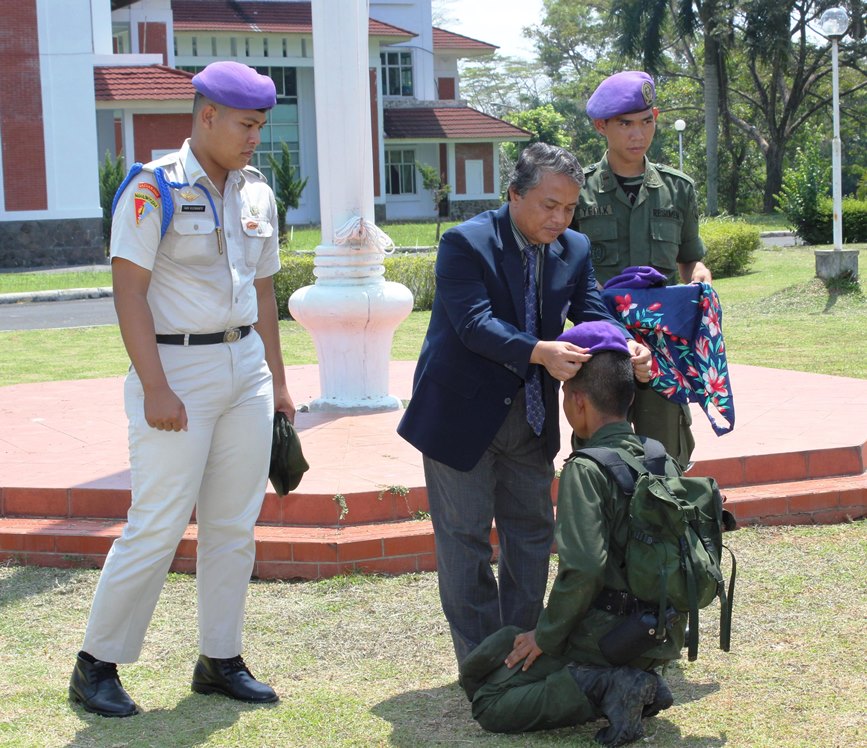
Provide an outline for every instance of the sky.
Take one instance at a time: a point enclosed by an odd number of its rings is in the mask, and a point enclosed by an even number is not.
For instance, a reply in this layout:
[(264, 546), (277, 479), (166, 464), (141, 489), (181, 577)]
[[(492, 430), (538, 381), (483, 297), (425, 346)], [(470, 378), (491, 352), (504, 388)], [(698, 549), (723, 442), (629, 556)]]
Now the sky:
[(498, 55), (528, 58), (533, 57), (533, 49), (530, 41), (522, 37), (521, 31), (523, 27), (538, 24), (542, 14), (542, 0), (434, 0), (434, 11), (439, 5), (448, 20), (442, 25), (448, 30), (499, 46)]

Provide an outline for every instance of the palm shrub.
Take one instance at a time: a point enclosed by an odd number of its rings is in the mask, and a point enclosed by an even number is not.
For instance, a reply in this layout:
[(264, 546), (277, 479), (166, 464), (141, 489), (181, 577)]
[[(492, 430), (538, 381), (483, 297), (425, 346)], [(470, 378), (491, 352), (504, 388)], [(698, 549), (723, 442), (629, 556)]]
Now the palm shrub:
[(436, 213), (436, 231), (435, 240), (439, 241), (441, 229), (441, 212), (440, 207), (443, 201), (447, 199), (451, 189), (450, 185), (444, 182), (438, 169), (433, 166), (420, 162), (416, 162), (415, 166), (422, 176), (423, 184), (424, 188), (431, 192)]
[(112, 205), (114, 197), (126, 174), (123, 157), (119, 156), (116, 160), (112, 158), (111, 153), (107, 149), (104, 161), (100, 166), (99, 173), (100, 203), (102, 210), (102, 230), (105, 247), (109, 247), (110, 241), (112, 217)]
[(699, 232), (707, 250), (703, 262), (711, 271), (714, 277), (729, 277), (743, 274), (748, 270), (754, 259), (754, 252), (762, 245), (759, 229), (742, 221), (726, 217), (701, 220)]
[(281, 237), (286, 233), (286, 212), (288, 208), (297, 208), (303, 191), (309, 178), (296, 178), (296, 170), (291, 157), (291, 153), (288, 146), (284, 141), (281, 145), (281, 156), (279, 160), (268, 153), (268, 159), (275, 177), (275, 197), (278, 213), (278, 232)]

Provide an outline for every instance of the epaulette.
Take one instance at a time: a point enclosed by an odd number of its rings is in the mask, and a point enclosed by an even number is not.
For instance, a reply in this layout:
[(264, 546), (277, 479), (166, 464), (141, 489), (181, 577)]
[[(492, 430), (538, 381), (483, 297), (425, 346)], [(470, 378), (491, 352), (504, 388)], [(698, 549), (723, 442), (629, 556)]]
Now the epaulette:
[(654, 166), (658, 171), (683, 179), (694, 185), (694, 180), (687, 174), (679, 170), (665, 164), (655, 163)]
[(254, 176), (260, 181), (267, 182), (267, 178), (260, 170), (253, 166), (247, 165), (241, 170), (247, 177)]
[(585, 176), (589, 176), (593, 173), (599, 168), (600, 164), (599, 162), (583, 167), (583, 172)]

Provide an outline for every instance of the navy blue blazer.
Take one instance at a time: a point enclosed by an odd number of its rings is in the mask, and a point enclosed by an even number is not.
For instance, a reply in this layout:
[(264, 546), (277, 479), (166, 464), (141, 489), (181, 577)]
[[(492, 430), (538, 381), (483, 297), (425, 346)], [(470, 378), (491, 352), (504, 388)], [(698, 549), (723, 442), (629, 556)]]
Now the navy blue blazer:
[[(436, 263), (436, 289), (429, 326), (416, 367), (411, 400), (398, 426), (398, 434), (428, 456), (463, 472), (472, 469), (492, 442), (528, 372), (529, 359), (538, 339), (524, 331), (523, 261), (511, 226), (507, 203), (497, 211), (487, 211), (447, 231), (441, 238)], [(567, 229), (544, 253), (540, 285), (540, 339), (553, 340), (562, 332), (567, 317), (575, 323), (591, 320), (605, 320), (623, 327), (609, 313), (600, 295), (589, 255), (590, 243), (585, 235)], [(546, 454), (551, 461), (560, 449), (558, 382), (541, 366), (546, 415), (543, 433)]]

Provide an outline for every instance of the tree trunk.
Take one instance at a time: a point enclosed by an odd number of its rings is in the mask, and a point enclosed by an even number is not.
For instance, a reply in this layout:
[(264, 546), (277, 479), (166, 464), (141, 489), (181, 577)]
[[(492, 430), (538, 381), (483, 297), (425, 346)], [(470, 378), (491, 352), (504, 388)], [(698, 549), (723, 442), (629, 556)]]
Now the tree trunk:
[(706, 215), (718, 215), (719, 147), (719, 78), (718, 73), (719, 51), (719, 43), (712, 37), (706, 34), (705, 39), (704, 62), (704, 97), (706, 140)]
[(770, 142), (765, 153), (766, 171), (766, 175), (763, 199), (763, 212), (767, 214), (773, 213), (777, 205), (776, 196), (781, 191), (783, 169), (784, 149), (774, 142)]

